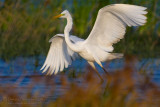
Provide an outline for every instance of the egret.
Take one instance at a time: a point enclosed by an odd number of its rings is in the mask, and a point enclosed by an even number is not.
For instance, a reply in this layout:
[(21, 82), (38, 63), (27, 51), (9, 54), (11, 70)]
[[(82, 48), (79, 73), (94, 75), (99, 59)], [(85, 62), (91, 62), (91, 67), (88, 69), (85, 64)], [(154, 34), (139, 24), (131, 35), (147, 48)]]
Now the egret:
[(140, 26), (145, 24), (147, 19), (145, 15), (147, 14), (146, 7), (139, 6), (126, 4), (114, 4), (103, 7), (99, 11), (95, 23), (91, 32), (86, 40), (77, 37), (69, 34), (72, 28), (73, 23), (72, 18), (68, 10), (63, 11), (60, 15), (59, 15), (54, 18), (66, 18), (67, 20), (67, 25), (66, 25), (64, 30), (64, 34), (57, 34), (48, 41), (52, 43), (51, 44), (47, 57), (41, 69), (44, 72), (48, 71), (47, 74), (49, 75), (58, 73), (58, 71), (63, 71), (63, 69), (68, 67), (72, 62), (72, 60), (74, 60), (78, 57), (80, 56), (86, 60), (88, 61), (88, 62), (93, 68), (97, 73), (100, 76), (97, 71), (95, 66), (94, 63), (96, 63), (102, 67), (105, 72), (107, 72), (106, 71), (102, 65), (102, 61), (103, 62), (111, 60), (118, 58), (122, 58), (124, 54), (118, 53), (112, 53), (114, 48), (113, 49), (113, 44), (114, 44), (120, 41), (120, 39), (124, 38), (127, 26), (131, 27), (132, 26)]

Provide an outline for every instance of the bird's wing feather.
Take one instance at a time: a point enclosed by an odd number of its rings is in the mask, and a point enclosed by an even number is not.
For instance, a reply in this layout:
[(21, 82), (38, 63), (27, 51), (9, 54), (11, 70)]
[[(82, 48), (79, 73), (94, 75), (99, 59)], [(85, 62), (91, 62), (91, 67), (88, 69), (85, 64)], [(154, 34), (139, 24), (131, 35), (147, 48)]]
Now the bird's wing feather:
[(146, 21), (146, 17), (143, 15), (147, 14), (146, 9), (147, 8), (139, 6), (124, 4), (114, 4), (105, 7), (99, 10), (97, 18), (94, 26), (89, 36), (86, 40), (87, 45), (88, 44), (91, 44), (97, 46), (98, 46), (106, 51), (112, 52), (113, 50), (112, 44), (119, 42), (118, 41), (123, 38), (126, 30), (126, 26), (137, 26), (144, 25)]
[[(54, 73), (55, 74), (57, 74), (59, 70), (62, 71), (63, 71), (63, 69), (68, 67), (72, 62), (72, 60), (75, 60), (78, 56), (78, 54), (71, 50), (67, 45), (64, 38), (64, 34), (58, 34), (56, 35), (49, 40), (50, 43), (51, 41), (51, 45), (46, 59), (43, 66), (42, 66), (41, 70), (43, 70), (43, 72), (49, 71), (48, 72), (47, 74), (51, 74), (50, 75)], [(75, 43), (79, 41), (81, 41), (84, 39), (81, 39), (75, 36), (71, 35), (70, 37), (71, 41)]]

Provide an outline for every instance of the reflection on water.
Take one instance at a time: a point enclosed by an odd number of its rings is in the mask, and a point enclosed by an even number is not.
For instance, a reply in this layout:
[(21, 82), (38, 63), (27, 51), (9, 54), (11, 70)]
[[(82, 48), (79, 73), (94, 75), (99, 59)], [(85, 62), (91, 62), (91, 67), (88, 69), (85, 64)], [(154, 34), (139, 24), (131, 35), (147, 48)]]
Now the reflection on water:
[[(50, 95), (50, 99), (56, 100), (57, 96), (62, 95), (64, 91), (65, 93), (66, 87), (65, 88), (60, 84), (64, 84), (59, 81), (62, 79), (60, 75), (62, 74), (59, 74), (55, 76), (45, 76), (45, 74), (42, 74), (40, 70), (39, 70), (41, 67), (45, 59), (45, 57), (35, 57), (25, 58), (19, 57), (9, 62), (5, 62), (2, 60), (0, 60), (0, 86), (6, 88), (4, 87), (8, 88), (11, 85), (15, 84), (16, 90), (19, 90), (17, 94), (24, 95), (29, 89), (33, 89), (29, 91), (33, 93), (37, 91), (43, 95), (45, 92), (45, 94), (53, 88), (52, 86), (54, 85), (54, 95)], [(137, 61), (135, 64), (130, 66), (135, 66), (136, 71), (147, 71), (143, 74), (147, 74), (151, 76), (153, 81), (159, 85), (160, 85), (160, 72), (159, 74), (160, 68), (160, 59), (142, 59), (144, 60)], [(87, 69), (88, 65), (86, 61), (84, 60), (75, 60), (69, 68), (65, 70), (65, 74), (64, 77), (70, 75), (71, 75), (68, 81), (75, 81), (79, 82), (79, 84), (84, 80), (80, 79), (76, 79), (73, 75), (84, 74), (84, 72), (89, 72)], [(124, 59), (118, 59), (116, 60), (104, 63), (105, 68), (110, 72), (114, 72), (116, 70), (122, 69), (124, 66)], [(103, 75), (103, 71), (100, 67), (96, 65), (101, 75)], [(76, 73), (74, 72), (76, 69)]]

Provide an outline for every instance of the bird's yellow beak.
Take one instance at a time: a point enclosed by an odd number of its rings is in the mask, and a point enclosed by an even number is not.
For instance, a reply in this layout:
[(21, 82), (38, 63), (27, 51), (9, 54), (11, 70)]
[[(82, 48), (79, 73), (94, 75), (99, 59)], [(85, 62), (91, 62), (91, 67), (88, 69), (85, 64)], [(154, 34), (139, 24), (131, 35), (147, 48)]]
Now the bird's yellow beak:
[(59, 18), (59, 17), (63, 16), (63, 14), (59, 14), (59, 15), (52, 17), (55, 19)]

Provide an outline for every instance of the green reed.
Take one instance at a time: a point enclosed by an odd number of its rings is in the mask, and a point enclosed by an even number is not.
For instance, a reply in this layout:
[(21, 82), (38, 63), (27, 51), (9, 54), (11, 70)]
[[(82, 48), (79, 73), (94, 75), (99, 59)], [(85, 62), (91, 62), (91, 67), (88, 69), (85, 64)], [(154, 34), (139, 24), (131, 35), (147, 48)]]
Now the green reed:
[(147, 15), (147, 22), (145, 26), (134, 28), (136, 27), (127, 28), (127, 33), (125, 38), (119, 43), (115, 45), (115, 52), (123, 52), (126, 54), (131, 54), (138, 55), (141, 57), (152, 57), (159, 56), (160, 34), (160, 27), (159, 23), (160, 19), (159, 14), (159, 4), (160, 4), (158, 0), (147, 0), (149, 1), (143, 0), (114, 0), (116, 1), (108, 0), (87, 0), (83, 1), (79, 0), (33, 0), (5, 0), (4, 4), (1, 1), (0, 16), (0, 57), (4, 59), (8, 60), (17, 56), (33, 56), (37, 55), (46, 54), (49, 48), (48, 40), (53, 36), (58, 33), (63, 33), (64, 28), (66, 20), (53, 20), (52, 16), (59, 14), (62, 10), (67, 9), (72, 13), (74, 24), (72, 34), (83, 38), (87, 38), (93, 26), (97, 16), (98, 10), (104, 6), (114, 3), (126, 3), (139, 5), (147, 7), (148, 14)]

